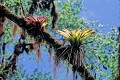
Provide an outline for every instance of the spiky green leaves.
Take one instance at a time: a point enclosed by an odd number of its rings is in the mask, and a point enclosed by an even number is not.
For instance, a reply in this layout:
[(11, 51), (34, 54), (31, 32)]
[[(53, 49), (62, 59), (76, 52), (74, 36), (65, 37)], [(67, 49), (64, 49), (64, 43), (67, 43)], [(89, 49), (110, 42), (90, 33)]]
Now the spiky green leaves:
[(66, 29), (62, 29), (62, 31), (58, 30), (56, 30), (56, 32), (64, 36), (65, 38), (64, 43), (68, 41), (69, 41), (71, 45), (81, 46), (79, 45), (81, 45), (83, 40), (84, 40), (90, 36), (95, 33), (95, 31), (90, 29), (80, 30), (82, 29), (76, 30), (72, 30), (70, 33), (70, 31)]

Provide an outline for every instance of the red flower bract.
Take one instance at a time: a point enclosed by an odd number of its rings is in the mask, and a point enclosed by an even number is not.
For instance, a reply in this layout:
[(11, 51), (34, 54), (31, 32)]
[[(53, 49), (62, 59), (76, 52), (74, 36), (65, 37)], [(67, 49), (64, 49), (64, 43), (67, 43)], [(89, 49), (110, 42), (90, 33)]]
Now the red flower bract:
[(30, 16), (26, 18), (26, 21), (29, 23), (34, 25), (35, 26), (40, 25), (38, 26), (42, 27), (43, 23), (47, 21), (46, 20), (49, 18), (46, 16), (45, 16), (41, 18), (40, 16), (34, 17)]

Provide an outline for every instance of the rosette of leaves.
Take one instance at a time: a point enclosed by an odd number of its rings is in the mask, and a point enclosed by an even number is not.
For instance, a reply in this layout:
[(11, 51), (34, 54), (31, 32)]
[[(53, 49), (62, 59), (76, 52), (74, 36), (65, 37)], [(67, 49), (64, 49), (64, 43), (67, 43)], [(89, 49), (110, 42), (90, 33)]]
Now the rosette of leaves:
[(27, 20), (28, 24), (32, 24), (33, 26), (34, 27), (30, 27), (28, 30), (28, 33), (33, 35), (36, 36), (37, 36), (38, 32), (39, 32), (44, 29), (45, 29), (45, 27), (46, 23), (45, 23), (48, 18), (47, 16), (42, 17), (36, 16), (38, 17), (34, 17), (30, 16), (26, 18), (26, 22)]
[(64, 36), (65, 38), (63, 42), (64, 45), (67, 41), (68, 43), (69, 41), (70, 45), (67, 45), (58, 49), (57, 50), (59, 54), (59, 56), (58, 54), (56, 60), (58, 60), (64, 56), (65, 59), (74, 66), (77, 67), (82, 66), (82, 65), (84, 62), (85, 52), (84, 48), (85, 48), (82, 42), (87, 38), (93, 34), (95, 33), (95, 31), (90, 29), (80, 30), (82, 29), (76, 30), (74, 30), (70, 31), (66, 29), (62, 29), (62, 31), (58, 30), (56, 30), (56, 32)]

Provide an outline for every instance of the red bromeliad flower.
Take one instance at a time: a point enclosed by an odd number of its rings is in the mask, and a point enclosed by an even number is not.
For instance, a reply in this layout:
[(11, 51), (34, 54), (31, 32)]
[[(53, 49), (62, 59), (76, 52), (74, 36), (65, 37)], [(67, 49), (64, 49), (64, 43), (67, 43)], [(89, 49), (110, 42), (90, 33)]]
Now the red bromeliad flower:
[(30, 16), (26, 18), (26, 21), (29, 23), (33, 24), (34, 26), (38, 26), (39, 25), (41, 27), (46, 26), (44, 24), (48, 18), (47, 16), (42, 17), (42, 19), (40, 16), (34, 17)]
[(37, 33), (41, 30), (45, 30), (46, 23), (45, 23), (48, 18), (47, 16), (41, 17), (38, 16), (36, 17), (29, 16), (25, 19), (28, 24), (32, 25), (32, 26), (27, 28), (28, 33), (34, 35), (35, 36), (39, 34)]

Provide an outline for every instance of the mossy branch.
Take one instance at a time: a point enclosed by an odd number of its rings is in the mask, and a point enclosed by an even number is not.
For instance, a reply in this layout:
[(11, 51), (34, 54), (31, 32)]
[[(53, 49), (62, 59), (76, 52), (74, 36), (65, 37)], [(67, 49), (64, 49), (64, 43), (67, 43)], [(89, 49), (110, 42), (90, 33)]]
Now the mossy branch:
[[(56, 49), (61, 47), (62, 46), (59, 41), (58, 41), (48, 32), (46, 32), (48, 31), (44, 29), (40, 29), (36, 26), (26, 21), (25, 18), (22, 18), (12, 13), (6, 6), (1, 3), (0, 4), (0, 16), (4, 16), (14, 22), (20, 27), (26, 30), (29, 34), (30, 35), (34, 37), (41, 36), (42, 36), (42, 37), (45, 41), (51, 45)], [(86, 74), (86, 76), (85, 74), (86, 80), (94, 80), (94, 77), (92, 77), (87, 68), (86, 70), (84, 65), (82, 66), (81, 66), (76, 69), (78, 72), (78, 74), (79, 72), (81, 76), (84, 76), (84, 72)], [(31, 27), (35, 28), (32, 30), (34, 30), (34, 34), (32, 33), (31, 32)], [(63, 52), (65, 48), (61, 48), (63, 49), (60, 49), (60, 52), (62, 50)], [(58, 55), (60, 54), (56, 54), (56, 56)], [(66, 47), (65, 45), (64, 47)], [(66, 59), (65, 57), (64, 59)]]

